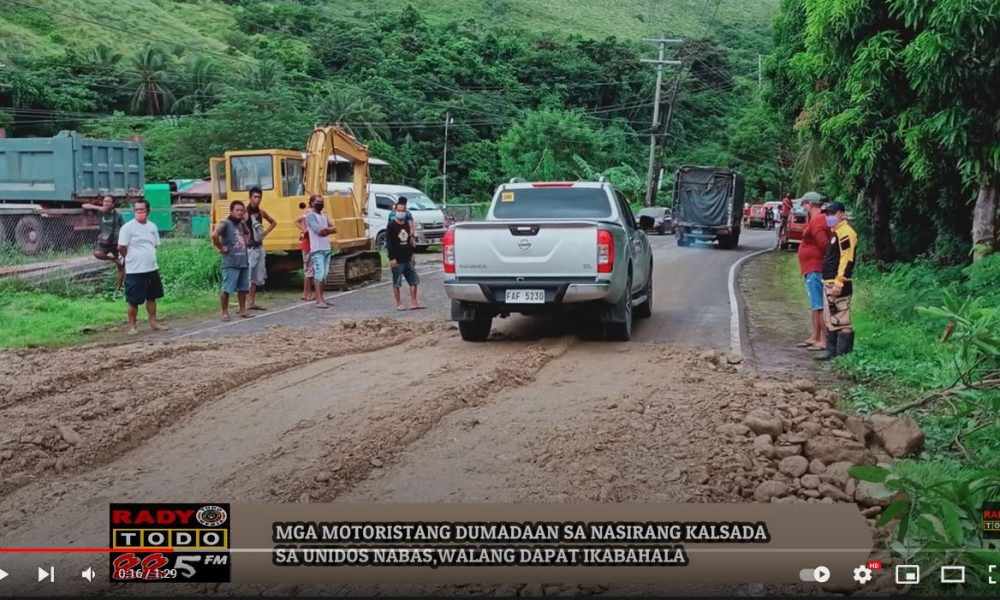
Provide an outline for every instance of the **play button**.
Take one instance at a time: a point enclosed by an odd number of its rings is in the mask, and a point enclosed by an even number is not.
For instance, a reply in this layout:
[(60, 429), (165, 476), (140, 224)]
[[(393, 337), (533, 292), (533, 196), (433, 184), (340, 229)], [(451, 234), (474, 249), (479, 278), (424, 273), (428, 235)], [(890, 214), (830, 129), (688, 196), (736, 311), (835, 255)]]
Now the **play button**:
[(2, 569), (0, 569), (0, 580), (2, 580), (6, 578), (9, 574), (5, 571)]

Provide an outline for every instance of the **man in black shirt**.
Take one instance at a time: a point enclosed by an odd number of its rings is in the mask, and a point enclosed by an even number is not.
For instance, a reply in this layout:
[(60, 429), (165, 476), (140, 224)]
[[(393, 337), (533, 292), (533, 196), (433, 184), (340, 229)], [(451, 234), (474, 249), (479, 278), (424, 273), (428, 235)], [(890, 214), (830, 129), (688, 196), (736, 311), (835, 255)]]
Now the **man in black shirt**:
[(419, 279), (414, 266), (413, 256), (412, 233), (406, 220), (407, 210), (405, 204), (399, 203), (395, 207), (394, 217), (388, 225), (386, 233), (387, 247), (393, 282), (393, 293), (396, 310), (405, 310), (401, 300), (401, 287), (404, 276), (410, 288), (410, 297), (411, 309), (419, 309), (424, 308), (417, 300), (417, 287)]

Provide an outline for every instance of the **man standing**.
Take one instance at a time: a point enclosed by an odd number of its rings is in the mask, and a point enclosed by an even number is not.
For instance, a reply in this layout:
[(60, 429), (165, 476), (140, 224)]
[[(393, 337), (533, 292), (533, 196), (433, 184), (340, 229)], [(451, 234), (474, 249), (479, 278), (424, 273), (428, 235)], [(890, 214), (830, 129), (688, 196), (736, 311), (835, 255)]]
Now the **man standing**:
[(312, 205), (312, 211), (307, 215), (305, 220), (309, 233), (310, 255), (313, 262), (313, 278), (317, 308), (324, 309), (331, 307), (323, 297), (323, 290), (328, 274), (331, 252), (331, 243), (330, 236), (335, 233), (336, 229), (322, 212), (325, 205), (325, 199), (319, 195), (315, 195), (309, 198)]
[(417, 286), (420, 280), (414, 268), (413, 257), (414, 249), (412, 243), (412, 234), (406, 219), (406, 205), (400, 201), (395, 207), (394, 218), (388, 225), (386, 238), (388, 255), (392, 274), (393, 292), (396, 310), (405, 310), (401, 300), (401, 286), (404, 276), (409, 286), (411, 310), (423, 308), (417, 300)]
[(159, 331), (169, 329), (158, 323), (156, 315), (156, 300), (163, 297), (163, 287), (158, 271), (156, 248), (160, 243), (160, 237), (156, 225), (148, 220), (149, 212), (149, 203), (144, 200), (137, 200), (134, 205), (134, 218), (122, 226), (118, 235), (118, 253), (124, 260), (125, 279), (125, 297), (127, 304), (128, 335), (138, 334), (137, 323), (138, 305), (145, 304), (149, 322), (151, 329)]
[(857, 242), (857, 234), (846, 220), (845, 206), (839, 202), (831, 202), (823, 208), (828, 226), (833, 230), (823, 261), (822, 271), (825, 297), (824, 314), (828, 331), (827, 338), (826, 351), (814, 360), (829, 360), (837, 356), (849, 353), (853, 350), (853, 331), (850, 319), (850, 307), (853, 290), (852, 280)]
[(800, 266), (800, 273), (804, 278), (811, 313), (812, 333), (807, 341), (797, 344), (797, 347), (813, 350), (824, 350), (826, 346), (826, 331), (823, 314), (824, 298), (824, 288), (822, 279), (823, 259), (829, 243), (830, 231), (821, 208), (823, 198), (816, 192), (808, 192), (803, 196), (802, 203), (808, 215), (808, 221), (803, 232), (802, 239), (798, 249), (798, 258)]
[(237, 200), (230, 203), (230, 214), (228, 218), (219, 222), (211, 236), (212, 242), (221, 254), (222, 284), (220, 299), (222, 314), (222, 321), (230, 321), (229, 308), (229, 298), (231, 293), (236, 293), (238, 297), (239, 316), (243, 318), (251, 317), (246, 306), (247, 294), (250, 288), (250, 275), (247, 242), (251, 234), (245, 221), (246, 215), (245, 205)]
[(121, 228), (124, 224), (124, 218), (115, 208), (115, 202), (112, 195), (103, 195), (100, 206), (88, 203), (83, 204), (82, 208), (101, 212), (97, 245), (93, 256), (100, 260), (113, 261), (116, 266), (116, 271), (115, 291), (121, 288), (125, 275), (124, 262), (118, 252), (118, 238)]
[(294, 221), (295, 226), (300, 230), (300, 248), (303, 259), (303, 293), (302, 300), (309, 301), (314, 301), (313, 265), (310, 254), (309, 231), (305, 223), (306, 218), (312, 210), (312, 201), (310, 198), (308, 207), (303, 203), (299, 203), (299, 208), (303, 210), (303, 214)]
[[(266, 211), (261, 208), (262, 192), (259, 187), (252, 187), (249, 191), (249, 204), (246, 209), (248, 226), (251, 234), (247, 244), (247, 251), (250, 277), (249, 310), (266, 310), (256, 304), (256, 296), (258, 288), (264, 286), (267, 277), (263, 244), (264, 239), (276, 227), (277, 223)], [(264, 221), (268, 222), (268, 228), (264, 229)]]
[(790, 194), (785, 193), (781, 201), (781, 205), (779, 210), (780, 220), (780, 224), (778, 232), (779, 244), (783, 242), (787, 241), (788, 227), (790, 217), (793, 207), (793, 202)]

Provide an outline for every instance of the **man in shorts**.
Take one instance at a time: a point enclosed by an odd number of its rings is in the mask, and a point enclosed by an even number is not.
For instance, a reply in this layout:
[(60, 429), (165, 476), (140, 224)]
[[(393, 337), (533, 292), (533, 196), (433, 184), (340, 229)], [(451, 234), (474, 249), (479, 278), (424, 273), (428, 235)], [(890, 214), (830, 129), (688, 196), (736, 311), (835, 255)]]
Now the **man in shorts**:
[[(249, 191), (249, 203), (246, 208), (246, 220), (250, 233), (247, 248), (250, 276), (250, 287), (248, 300), (249, 310), (266, 310), (256, 304), (256, 295), (259, 288), (265, 285), (267, 275), (265, 262), (264, 239), (277, 226), (277, 221), (261, 208), (262, 192), (259, 187), (252, 187)], [(264, 221), (268, 224), (265, 230)]]
[(336, 232), (336, 228), (322, 212), (326, 203), (322, 196), (316, 195), (310, 198), (312, 205), (312, 211), (305, 217), (305, 223), (309, 233), (310, 255), (313, 262), (316, 308), (326, 309), (332, 306), (323, 299), (323, 288), (327, 279), (331, 254), (331, 236)]
[(295, 226), (300, 230), (300, 248), (303, 260), (303, 291), (302, 300), (307, 301), (313, 301), (315, 297), (314, 285), (313, 281), (314, 271), (313, 264), (310, 253), (311, 247), (310, 248), (309, 232), (305, 222), (306, 217), (312, 210), (312, 199), (309, 199), (309, 207), (304, 203), (299, 203), (299, 208), (303, 210), (303, 215), (294, 221)]
[(808, 218), (798, 250), (798, 258), (800, 266), (800, 273), (804, 278), (809, 305), (812, 330), (810, 337), (804, 342), (799, 343), (796, 347), (819, 351), (826, 350), (826, 330), (823, 317), (824, 293), (822, 276), (823, 260), (828, 246), (831, 233), (826, 221), (826, 217), (822, 212), (822, 196), (816, 192), (808, 192), (803, 196), (802, 204), (807, 213)]
[(100, 205), (85, 203), (81, 207), (88, 210), (95, 210), (100, 212), (99, 231), (97, 244), (93, 255), (96, 259), (115, 262), (116, 272), (115, 290), (121, 289), (125, 275), (124, 261), (118, 253), (118, 239), (119, 233), (124, 223), (124, 217), (116, 210), (113, 195), (103, 195)]
[(857, 243), (857, 235), (846, 219), (846, 209), (841, 202), (831, 202), (823, 208), (828, 225), (833, 231), (824, 257), (822, 270), (825, 298), (824, 315), (828, 332), (826, 350), (823, 355), (815, 357), (816, 360), (829, 360), (837, 356), (850, 353), (853, 349), (854, 336), (850, 316), (850, 308), (853, 291), (853, 273)]
[(138, 306), (145, 304), (149, 322), (151, 329), (158, 331), (169, 329), (157, 322), (156, 309), (156, 300), (163, 297), (164, 293), (158, 270), (156, 248), (161, 243), (157, 226), (149, 220), (149, 203), (144, 200), (137, 200), (134, 205), (134, 218), (123, 225), (118, 233), (118, 253), (124, 260), (125, 277), (124, 282), (127, 307), (128, 335), (138, 334), (137, 323)]
[(419, 309), (424, 307), (419, 304), (417, 297), (417, 289), (419, 278), (414, 266), (413, 258), (414, 250), (412, 242), (412, 233), (406, 218), (406, 205), (401, 202), (395, 206), (394, 220), (389, 223), (386, 234), (387, 248), (391, 268), (393, 285), (392, 287), (396, 310), (405, 310), (401, 298), (401, 281), (405, 278), (410, 288), (410, 299), (411, 309)]
[(250, 234), (246, 221), (246, 207), (241, 201), (237, 200), (230, 203), (230, 214), (228, 218), (220, 221), (212, 233), (211, 240), (221, 255), (222, 285), (220, 300), (222, 312), (222, 321), (230, 321), (229, 308), (230, 294), (236, 293), (238, 297), (239, 317), (248, 318), (252, 316), (247, 309), (247, 295), (250, 288), (250, 273), (247, 244)]

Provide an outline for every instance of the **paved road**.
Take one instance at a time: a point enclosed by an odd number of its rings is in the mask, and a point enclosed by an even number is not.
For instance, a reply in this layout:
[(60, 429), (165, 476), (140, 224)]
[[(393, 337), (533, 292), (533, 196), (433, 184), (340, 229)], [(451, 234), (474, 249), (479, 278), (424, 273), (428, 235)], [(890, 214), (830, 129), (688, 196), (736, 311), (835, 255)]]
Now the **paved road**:
[[(773, 243), (773, 232), (752, 230), (743, 232), (739, 249), (725, 251), (709, 245), (681, 248), (677, 246), (674, 236), (650, 236), (654, 257), (654, 306), (652, 319), (637, 322), (634, 332), (637, 341), (728, 349), (730, 340), (729, 321), (728, 270), (733, 263), (746, 254), (768, 247)], [(386, 271), (381, 283), (356, 290), (330, 294), (335, 307), (329, 310), (317, 310), (311, 303), (299, 302), (282, 307), (276, 306), (252, 319), (221, 323), (213, 318), (172, 332), (172, 337), (184, 339), (259, 331), (275, 325), (302, 326), (346, 318), (383, 317), (397, 319), (422, 319), (445, 320), (449, 318), (449, 302), (443, 291), (439, 254), (417, 255), (418, 269), (422, 278), (419, 292), (427, 310), (399, 312), (394, 310)], [(494, 320), (494, 331), (518, 339), (530, 339), (548, 336), (551, 332), (536, 319), (516, 315), (509, 318)]]
[[(790, 401), (780, 394), (758, 395), (755, 375), (716, 365), (684, 345), (729, 347), (728, 269), (739, 258), (770, 243), (771, 233), (748, 232), (739, 251), (677, 247), (673, 237), (653, 238), (656, 262), (654, 317), (638, 325), (636, 344), (580, 342), (570, 336), (548, 336), (537, 319), (515, 318), (497, 322), (504, 338), (487, 344), (466, 344), (441, 323), (447, 308), (436, 267), (426, 256), (425, 299), (433, 309), (396, 314), (386, 285), (340, 295), (332, 311), (294, 305), (222, 327), (216, 322), (169, 334), (189, 337), (171, 344), (126, 343), (114, 369), (92, 369), (108, 356), (106, 346), (58, 349), (42, 355), (30, 351), (0, 366), (0, 380), (16, 382), (0, 399), (0, 536), (7, 547), (69, 546), (95, 548), (107, 543), (107, 503), (219, 499), (235, 503), (372, 502), (560, 502), (607, 503), (740, 502), (752, 493), (760, 475), (739, 465), (751, 465), (747, 442), (719, 429), (753, 409)], [(9, 594), (142, 594), (106, 584), (107, 558), (100, 554), (6, 556), (1, 567), (13, 574), (2, 589)], [(409, 319), (379, 336), (366, 327), (294, 330), (284, 327), (255, 339), (252, 370), (240, 349), (210, 338), (277, 325), (298, 325), (374, 315)], [(291, 591), (303, 595), (348, 596), (342, 586), (298, 587)], [(663, 595), (713, 592), (732, 596), (738, 589), (698, 587), (655, 590)], [(37, 566), (52, 564), (61, 575), (41, 589), (35, 578)], [(262, 590), (222, 585), (217, 592), (256, 596)], [(89, 565), (102, 574), (93, 584), (74, 576)], [(611, 587), (608, 595), (633, 595), (649, 591)], [(453, 587), (427, 587), (433, 596), (455, 595)], [(193, 593), (181, 585), (162, 593)], [(358, 589), (356, 596), (387, 591)], [(485, 587), (482, 595), (501, 595)]]

